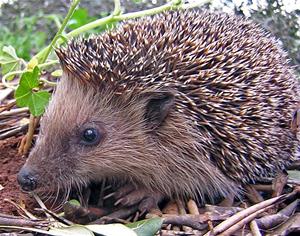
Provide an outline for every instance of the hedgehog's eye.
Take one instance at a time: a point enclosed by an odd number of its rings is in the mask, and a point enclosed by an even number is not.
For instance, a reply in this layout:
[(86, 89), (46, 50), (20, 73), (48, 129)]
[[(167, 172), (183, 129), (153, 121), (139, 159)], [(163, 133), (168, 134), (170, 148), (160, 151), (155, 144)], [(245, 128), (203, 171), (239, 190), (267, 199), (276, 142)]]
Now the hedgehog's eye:
[(100, 133), (97, 129), (93, 128), (88, 128), (84, 130), (83, 131), (81, 135), (81, 139), (80, 143), (84, 144), (89, 146), (96, 145), (100, 142), (101, 138), (101, 134)]

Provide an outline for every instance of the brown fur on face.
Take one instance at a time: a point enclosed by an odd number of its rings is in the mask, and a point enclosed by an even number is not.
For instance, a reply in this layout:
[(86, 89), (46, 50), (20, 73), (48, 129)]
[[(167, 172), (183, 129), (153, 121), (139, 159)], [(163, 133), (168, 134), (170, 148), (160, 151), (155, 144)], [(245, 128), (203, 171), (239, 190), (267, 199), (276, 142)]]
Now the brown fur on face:
[[(248, 20), (221, 14), (194, 11), (181, 11), (162, 14), (152, 18), (145, 18), (124, 24), (116, 31), (89, 38), (72, 41), (66, 48), (58, 51), (64, 75), (41, 122), (41, 134), (26, 164), (37, 175), (39, 188), (49, 184), (81, 186), (104, 178), (116, 181), (126, 181), (153, 191), (159, 191), (168, 196), (199, 196), (203, 201), (205, 194), (212, 198), (218, 194), (225, 195), (236, 190), (238, 185), (259, 179), (264, 176), (271, 176), (295, 159), (294, 155), (298, 142), (289, 127), (292, 114), (299, 100), (299, 86), (287, 62), (285, 54), (277, 44), (276, 40)], [(97, 146), (85, 146), (80, 143), (81, 131), (91, 127), (100, 130), (103, 138)]]

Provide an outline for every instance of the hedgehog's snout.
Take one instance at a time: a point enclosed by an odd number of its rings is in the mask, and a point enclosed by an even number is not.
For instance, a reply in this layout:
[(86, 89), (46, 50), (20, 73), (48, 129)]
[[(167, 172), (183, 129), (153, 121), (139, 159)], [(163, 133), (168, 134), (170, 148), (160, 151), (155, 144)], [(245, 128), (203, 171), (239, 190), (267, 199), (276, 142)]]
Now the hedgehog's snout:
[(19, 172), (17, 176), (17, 180), (22, 189), (23, 190), (29, 192), (35, 190), (37, 186), (37, 179), (35, 174), (34, 173), (28, 166), (24, 165)]

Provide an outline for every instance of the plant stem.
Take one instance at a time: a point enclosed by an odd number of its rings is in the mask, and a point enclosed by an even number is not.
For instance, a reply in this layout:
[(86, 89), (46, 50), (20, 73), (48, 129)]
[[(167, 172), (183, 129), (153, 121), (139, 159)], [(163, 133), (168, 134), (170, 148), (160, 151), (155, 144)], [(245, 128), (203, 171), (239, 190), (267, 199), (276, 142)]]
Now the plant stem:
[[(66, 16), (63, 21), (61, 26), (51, 42), (50, 45), (46, 47), (45, 51), (43, 50), (38, 54), (36, 56), (39, 62), (40, 63), (44, 63), (48, 57), (52, 49), (60, 37), (60, 36), (63, 32), (69, 20), (73, 14), (76, 8), (80, 1), (81, 0), (73, 0), (69, 10)], [(39, 58), (40, 57), (42, 58)]]
[(112, 14), (113, 16), (117, 16), (121, 14), (121, 5), (120, 0), (114, 0), (114, 10)]
[[(211, 1), (212, 0), (206, 0), (198, 1), (193, 3), (185, 4), (181, 4), (181, 0), (175, 0), (164, 5), (154, 8), (142, 11), (124, 14), (121, 14), (121, 6), (119, 0), (114, 0), (114, 12), (109, 16), (96, 20), (78, 28), (72, 31), (65, 35), (65, 38), (69, 39), (82, 33), (95, 28), (101, 26), (114, 22), (132, 19), (144, 16), (148, 16), (163, 12), (168, 10), (175, 9), (186, 9), (191, 8), (202, 5)], [(50, 62), (44, 63), (48, 57), (54, 45), (56, 44), (61, 45), (64, 41), (61, 37), (64, 30), (66, 26), (68, 21), (73, 14), (80, 0), (74, 0), (59, 30), (56, 34), (51, 43), (45, 48), (34, 56), (38, 59), (41, 58), (38, 66), (41, 68), (57, 63), (59, 61), (55, 60)], [(12, 75), (16, 75), (21, 74), (25, 72), (25, 71), (14, 71), (9, 73), (2, 77), (2, 83), (7, 87), (11, 88), (15, 90), (16, 88), (9, 83), (5, 79)]]
[(10, 82), (10, 84), (7, 80), (7, 78), (9, 78), (11, 76), (20, 75), (24, 73), (25, 72), (27, 71), (25, 70), (21, 70), (23, 71), (13, 71), (6, 74), (2, 77), (2, 83), (5, 87), (10, 88), (14, 90), (16, 90), (16, 87), (11, 84), (13, 84), (18, 85), (19, 83), (18, 82), (14, 83)]
[(24, 144), (21, 149), (21, 146), (20, 145), (19, 152), (19, 153), (26, 154), (27, 154), (31, 145), (33, 137), (34, 132), (37, 125), (40, 119), (40, 117), (36, 117), (31, 114), (29, 120), (29, 125), (28, 130), (26, 136), (24, 136), (25, 142), (23, 142)]
[[(2, 77), (2, 83), (5, 87), (10, 88), (14, 90), (16, 90), (17, 86), (19, 84), (18, 82), (12, 83), (14, 82), (8, 82), (7, 79), (8, 78), (11, 76), (20, 75), (27, 71), (28, 70), (21, 70), (19, 71), (13, 71), (6, 74)], [(58, 63), (58, 60), (54, 60), (41, 64), (38, 65), (38, 66), (40, 69), (48, 66), (53, 65)], [(51, 82), (47, 83), (50, 84), (53, 86), (53, 83)]]
[(58, 84), (55, 82), (49, 81), (43, 78), (40, 78), (39, 81), (49, 85), (50, 86), (54, 87)]
[[(119, 11), (119, 2), (118, 0), (114, 0), (115, 2), (115, 6), (114, 13), (111, 15), (94, 21), (80, 27), (66, 34), (65, 37), (69, 39), (80, 34), (97, 27), (105, 25), (113, 22), (117, 22), (125, 20), (132, 19), (144, 16), (148, 16), (163, 12), (168, 10), (183, 9), (194, 8), (192, 7), (200, 6), (211, 1), (212, 0), (203, 0), (192, 3), (186, 4), (179, 4), (182, 2), (177, 0), (167, 3), (164, 5), (155, 8), (142, 11), (124, 14), (113, 15)], [(45, 48), (36, 55), (38, 58), (45, 54), (45, 51), (50, 50), (51, 52), (52, 48), (50, 44), (49, 46)], [(59, 45), (63, 43), (62, 39), (58, 38), (56, 42)]]
[(52, 60), (45, 63), (41, 64), (38, 64), (38, 66), (40, 69), (45, 67), (59, 63), (59, 61), (57, 60)]

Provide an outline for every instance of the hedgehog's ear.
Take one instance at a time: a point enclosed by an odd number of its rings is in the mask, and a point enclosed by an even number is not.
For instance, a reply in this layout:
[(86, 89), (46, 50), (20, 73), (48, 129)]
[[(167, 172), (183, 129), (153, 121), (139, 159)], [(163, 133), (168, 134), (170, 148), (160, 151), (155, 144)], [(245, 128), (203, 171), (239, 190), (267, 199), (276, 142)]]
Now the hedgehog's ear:
[(174, 94), (170, 92), (155, 92), (147, 94), (150, 95), (146, 97), (148, 97), (145, 111), (145, 118), (147, 125), (152, 130), (158, 127), (165, 119), (169, 113), (174, 104), (175, 100)]

